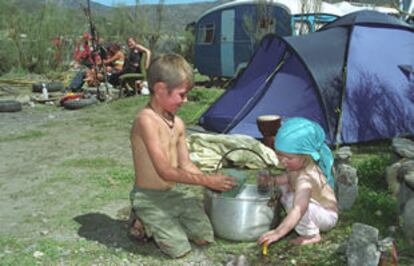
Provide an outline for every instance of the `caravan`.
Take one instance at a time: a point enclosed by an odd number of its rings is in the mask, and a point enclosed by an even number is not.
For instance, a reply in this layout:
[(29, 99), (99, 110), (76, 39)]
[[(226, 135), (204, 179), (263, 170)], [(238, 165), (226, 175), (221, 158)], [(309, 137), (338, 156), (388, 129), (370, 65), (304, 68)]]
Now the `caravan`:
[(269, 33), (273, 33), (279, 36), (285, 36), (303, 34), (317, 30), (318, 28), (342, 15), (341, 11), (333, 5), (323, 2), (318, 6), (316, 1), (310, 1), (305, 5), (299, 0), (277, 0), (269, 1), (247, 0), (238, 0), (217, 6), (205, 12), (195, 23), (196, 42), (195, 47), (195, 65), (200, 73), (212, 77), (233, 77), (246, 66), (255, 49), (263, 36)]

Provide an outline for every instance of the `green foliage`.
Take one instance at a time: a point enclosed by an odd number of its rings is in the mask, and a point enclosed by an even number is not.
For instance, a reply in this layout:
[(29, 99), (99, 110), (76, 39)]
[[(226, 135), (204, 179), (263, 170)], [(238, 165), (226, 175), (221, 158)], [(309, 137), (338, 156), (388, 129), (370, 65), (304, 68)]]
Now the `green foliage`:
[[(61, 61), (55, 59), (58, 48), (53, 42), (53, 38), (60, 37), (62, 41), (59, 51), (62, 62), (70, 60), (74, 46), (73, 38), (75, 37), (77, 28), (81, 28), (80, 12), (74, 12), (74, 10), (61, 7), (53, 3), (44, 5), (36, 12), (26, 12), (15, 5), (6, 5), (1, 7), (7, 20), (2, 21), (0, 30), (4, 32), (6, 38), (0, 38), (1, 45), (6, 48), (0, 55), (3, 62), (9, 62), (9, 64), (5, 64), (8, 68), (13, 67), (25, 69), (31, 72), (44, 73), (50, 68), (59, 68), (61, 65)], [(7, 72), (10, 69), (0, 69), (1, 73)]]
[(357, 222), (364, 223), (375, 227), (379, 229), (383, 234), (387, 234), (388, 227), (396, 224), (397, 218), (397, 212), (396, 201), (389, 193), (382, 191), (375, 191), (370, 188), (363, 185), (359, 185), (359, 195), (355, 203), (350, 211), (346, 211), (342, 212), (341, 218), (345, 221), (350, 223)]
[[(48, 73), (51, 69), (66, 70), (72, 57), (76, 42), (84, 31), (90, 31), (88, 21), (79, 3), (85, 5), (85, 1), (72, 0), (68, 1), (21, 0), (0, 0), (0, 44), (2, 48), (0, 52), (0, 75), (8, 72), (13, 68), (17, 69), (21, 68), (30, 72), (41, 73)], [(151, 49), (154, 56), (163, 51), (163, 42), (174, 43), (174, 48), (169, 52), (176, 52), (184, 55), (188, 61), (192, 63), (194, 40), (194, 34), (185, 31), (186, 25), (194, 21), (203, 12), (217, 3), (204, 3), (188, 5), (164, 5), (164, 1), (160, 1), (158, 5), (146, 5), (137, 0), (134, 5), (130, 6), (119, 5), (112, 8), (108, 8), (92, 3), (92, 21), (99, 35), (106, 42), (117, 42), (124, 45), (127, 37), (134, 37), (145, 46)], [(52, 43), (55, 37), (61, 37), (62, 43), (60, 51), (61, 62), (54, 59), (58, 48)]]
[(359, 183), (377, 191), (387, 191), (387, 184), (385, 176), (385, 170), (387, 166), (391, 165), (391, 156), (388, 154), (374, 154), (356, 163), (355, 166), (357, 169), (357, 174), (359, 178)]

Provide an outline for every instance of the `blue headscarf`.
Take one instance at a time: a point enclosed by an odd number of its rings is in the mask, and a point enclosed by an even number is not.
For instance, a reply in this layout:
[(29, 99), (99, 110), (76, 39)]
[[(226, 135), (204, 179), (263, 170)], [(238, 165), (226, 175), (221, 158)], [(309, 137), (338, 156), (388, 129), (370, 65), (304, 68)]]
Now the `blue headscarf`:
[(290, 118), (282, 123), (282, 125), (276, 136), (274, 145), (276, 150), (287, 153), (309, 155), (320, 167), (327, 179), (327, 183), (334, 189), (333, 165), (334, 159), (331, 151), (324, 141), (325, 139), (325, 135), (324, 131), (319, 124), (304, 118)]

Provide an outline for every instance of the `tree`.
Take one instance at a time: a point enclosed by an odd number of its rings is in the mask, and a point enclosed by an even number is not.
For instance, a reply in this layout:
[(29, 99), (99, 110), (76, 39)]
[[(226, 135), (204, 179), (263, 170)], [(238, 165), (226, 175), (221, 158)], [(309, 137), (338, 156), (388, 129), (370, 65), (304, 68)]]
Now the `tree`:
[(244, 15), (242, 19), (243, 27), (248, 36), (249, 36), (251, 49), (254, 50), (256, 44), (259, 43), (262, 38), (266, 35), (270, 33), (275, 33), (277, 24), (276, 18), (272, 14), (272, 5), (271, 1), (261, 0), (255, 0), (255, 15), (251, 16), (252, 15)]

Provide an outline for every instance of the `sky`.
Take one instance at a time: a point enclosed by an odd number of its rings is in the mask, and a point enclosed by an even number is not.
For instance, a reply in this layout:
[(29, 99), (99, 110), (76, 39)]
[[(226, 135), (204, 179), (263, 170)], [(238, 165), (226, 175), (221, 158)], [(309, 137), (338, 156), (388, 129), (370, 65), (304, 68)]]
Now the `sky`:
[[(135, 0), (91, 0), (94, 2), (100, 3), (109, 6), (114, 6), (118, 4), (129, 5), (133, 5), (135, 4)], [(201, 2), (213, 2), (216, 0), (165, 0), (164, 3), (167, 4), (181, 4)], [(158, 4), (160, 0), (140, 0), (139, 3), (142, 4)]]

